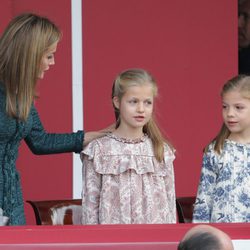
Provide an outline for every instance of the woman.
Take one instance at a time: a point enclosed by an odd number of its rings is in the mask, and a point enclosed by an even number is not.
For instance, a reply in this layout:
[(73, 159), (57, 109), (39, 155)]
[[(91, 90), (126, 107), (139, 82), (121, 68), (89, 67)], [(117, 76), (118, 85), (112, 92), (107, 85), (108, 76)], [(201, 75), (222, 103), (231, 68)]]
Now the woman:
[(24, 139), (31, 151), (36, 154), (47, 154), (69, 152), (79, 153), (83, 148), (83, 140), (85, 145), (93, 139), (104, 134), (106, 130), (84, 133), (82, 130), (75, 133), (65, 134), (50, 134), (45, 132), (36, 109), (33, 103), (36, 96), (35, 90), (38, 79), (43, 79), (45, 71), (49, 69), (51, 65), (55, 64), (54, 57), (58, 43), (61, 37), (61, 33), (56, 25), (46, 18), (30, 13), (26, 13), (18, 16), (13, 19), (6, 28), (0, 39), (0, 163), (0, 207), (4, 210), (4, 215), (9, 217), (9, 225), (20, 225), (25, 224), (25, 220), (22, 194), (18, 172), (16, 168), (16, 161), (21, 140)]

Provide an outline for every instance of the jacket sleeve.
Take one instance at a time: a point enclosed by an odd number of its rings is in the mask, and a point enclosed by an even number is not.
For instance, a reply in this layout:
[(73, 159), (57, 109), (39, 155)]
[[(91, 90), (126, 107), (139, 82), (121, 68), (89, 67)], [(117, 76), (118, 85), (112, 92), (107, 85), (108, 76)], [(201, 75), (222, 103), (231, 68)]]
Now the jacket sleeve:
[(32, 126), (31, 130), (26, 137), (25, 140), (26, 143), (30, 149), (34, 154), (49, 154), (60, 153), (71, 152), (80, 153), (83, 147), (84, 131), (79, 131), (75, 133), (55, 134), (57, 133), (47, 133), (44, 129), (36, 109), (34, 106), (32, 106), (30, 115), (30, 119), (32, 119)]
[(195, 205), (194, 204), (193, 221), (195, 223), (207, 223), (211, 222), (211, 216), (213, 200), (214, 191), (216, 183), (216, 179), (217, 173), (216, 175), (217, 163), (218, 159), (213, 149), (210, 146), (210, 148), (203, 156), (203, 160), (200, 180), (199, 184), (198, 189)]

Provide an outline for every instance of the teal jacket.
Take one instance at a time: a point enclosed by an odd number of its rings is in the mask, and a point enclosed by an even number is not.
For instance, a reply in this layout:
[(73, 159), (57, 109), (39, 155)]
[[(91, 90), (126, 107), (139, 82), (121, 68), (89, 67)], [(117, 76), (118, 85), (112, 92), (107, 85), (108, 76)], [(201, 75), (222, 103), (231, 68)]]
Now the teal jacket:
[(69, 152), (79, 153), (82, 149), (83, 145), (84, 131), (79, 131), (75, 133), (59, 134), (47, 133), (44, 129), (36, 109), (33, 104), (30, 113), (26, 122), (22, 122), (17, 119), (9, 117), (6, 113), (6, 98), (4, 86), (0, 81), (0, 207), (4, 210), (4, 215), (10, 217), (9, 224), (12, 225), (25, 225), (25, 220), (23, 204), (23, 200), (19, 174), (16, 168), (16, 160), (18, 156), (18, 149), (21, 141), (23, 138), (31, 151), (35, 154), (49, 154)]

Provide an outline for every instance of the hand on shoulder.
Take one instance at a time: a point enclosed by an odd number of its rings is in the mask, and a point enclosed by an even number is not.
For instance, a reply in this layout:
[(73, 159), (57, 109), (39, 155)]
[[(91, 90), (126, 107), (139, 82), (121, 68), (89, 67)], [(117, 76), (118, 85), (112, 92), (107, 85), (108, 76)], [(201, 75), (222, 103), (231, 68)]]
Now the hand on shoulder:
[(93, 131), (85, 132), (84, 140), (83, 145), (84, 147), (90, 142), (95, 139), (103, 136), (114, 131), (115, 127), (115, 124), (113, 124), (101, 130), (97, 131)]

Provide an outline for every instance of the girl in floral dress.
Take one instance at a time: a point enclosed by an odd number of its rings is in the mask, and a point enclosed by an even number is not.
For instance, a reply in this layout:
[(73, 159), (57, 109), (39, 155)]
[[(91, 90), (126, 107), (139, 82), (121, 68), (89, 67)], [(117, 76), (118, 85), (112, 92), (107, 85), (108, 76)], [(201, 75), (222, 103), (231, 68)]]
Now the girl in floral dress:
[(115, 130), (111, 133), (88, 144), (82, 152), (81, 156), (83, 161), (83, 182), (82, 199), (83, 203), (82, 224), (121, 224), (162, 223), (176, 223), (175, 193), (173, 163), (174, 157), (174, 150), (170, 143), (163, 138), (161, 133), (153, 118), (154, 99), (157, 94), (157, 87), (155, 81), (149, 73), (141, 69), (130, 69), (119, 74), (116, 79), (113, 86), (112, 99), (117, 121)]
[(250, 222), (250, 76), (239, 75), (226, 83), (223, 87), (221, 95), (222, 99), (222, 112), (224, 123), (218, 135), (205, 150), (201, 175), (193, 216), (193, 222), (216, 222), (220, 223), (227, 222)]

